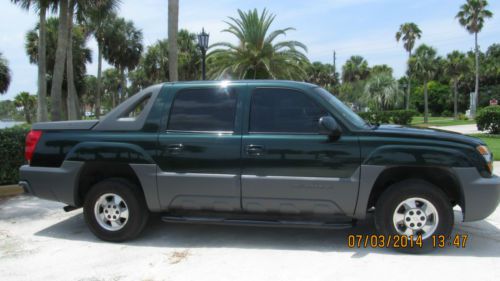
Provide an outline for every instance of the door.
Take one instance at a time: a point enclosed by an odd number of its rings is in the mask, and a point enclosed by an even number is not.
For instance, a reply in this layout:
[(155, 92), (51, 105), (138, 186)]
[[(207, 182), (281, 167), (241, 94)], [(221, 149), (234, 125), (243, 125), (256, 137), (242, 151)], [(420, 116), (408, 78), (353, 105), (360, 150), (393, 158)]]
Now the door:
[(359, 183), (359, 147), (357, 138), (345, 130), (339, 139), (332, 140), (326, 135), (320, 133), (319, 118), (328, 115), (335, 117), (333, 113), (326, 110), (321, 104), (321, 98), (298, 90), (279, 88), (256, 88), (251, 92), (250, 107), (247, 111), (248, 120), (242, 142), (242, 207), (247, 212), (263, 212), (287, 214), (340, 215), (353, 214)]
[(237, 120), (238, 95), (236, 89), (231, 87), (211, 87), (209, 88), (185, 88), (175, 92), (170, 108), (166, 131), (159, 134), (159, 150), (158, 165), (159, 169), (157, 176), (160, 201), (163, 210), (179, 209), (184, 210), (234, 211), (241, 210), (240, 166), (241, 135)]

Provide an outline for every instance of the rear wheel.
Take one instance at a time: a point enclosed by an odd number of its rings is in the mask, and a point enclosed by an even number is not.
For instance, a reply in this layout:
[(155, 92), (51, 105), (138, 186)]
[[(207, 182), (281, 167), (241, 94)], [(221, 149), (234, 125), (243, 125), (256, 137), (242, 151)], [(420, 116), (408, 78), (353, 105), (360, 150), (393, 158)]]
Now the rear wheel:
[(419, 180), (407, 180), (392, 185), (382, 194), (376, 204), (375, 213), (375, 224), (379, 233), (386, 236), (401, 236), (412, 237), (412, 239), (422, 241), (422, 247), (414, 244), (408, 243), (408, 247), (393, 247), (406, 252), (425, 252), (433, 249), (432, 241), (434, 236), (441, 235), (450, 236), (454, 221), (452, 206), (445, 193), (437, 187), (425, 181)]
[(149, 212), (147, 208), (143, 194), (136, 185), (124, 179), (114, 178), (110, 178), (102, 181), (94, 185), (88, 193), (84, 203), (84, 214), (85, 220), (91, 231), (99, 238), (103, 240), (117, 242), (129, 240), (137, 237), (145, 227), (149, 216)]

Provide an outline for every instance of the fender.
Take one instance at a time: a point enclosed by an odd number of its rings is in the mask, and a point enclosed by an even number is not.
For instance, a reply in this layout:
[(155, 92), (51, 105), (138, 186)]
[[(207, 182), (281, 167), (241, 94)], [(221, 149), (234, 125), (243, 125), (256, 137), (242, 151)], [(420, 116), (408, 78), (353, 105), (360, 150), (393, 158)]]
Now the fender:
[(133, 164), (155, 164), (155, 163), (150, 154), (146, 153), (144, 149), (137, 145), (128, 143), (112, 142), (82, 142), (73, 147), (66, 156), (65, 161), (80, 161), (84, 162), (95, 161), (108, 161)]

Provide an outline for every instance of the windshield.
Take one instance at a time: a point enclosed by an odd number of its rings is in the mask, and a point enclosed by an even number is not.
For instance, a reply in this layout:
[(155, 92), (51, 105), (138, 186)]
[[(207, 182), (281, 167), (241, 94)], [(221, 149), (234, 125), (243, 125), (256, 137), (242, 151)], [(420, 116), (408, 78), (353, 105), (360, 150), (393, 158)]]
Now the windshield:
[(359, 116), (347, 106), (332, 94), (323, 88), (318, 87), (314, 89), (314, 90), (330, 104), (334, 107), (336, 112), (342, 115), (344, 119), (351, 123), (355, 126), (359, 128), (365, 128), (369, 126), (366, 121)]

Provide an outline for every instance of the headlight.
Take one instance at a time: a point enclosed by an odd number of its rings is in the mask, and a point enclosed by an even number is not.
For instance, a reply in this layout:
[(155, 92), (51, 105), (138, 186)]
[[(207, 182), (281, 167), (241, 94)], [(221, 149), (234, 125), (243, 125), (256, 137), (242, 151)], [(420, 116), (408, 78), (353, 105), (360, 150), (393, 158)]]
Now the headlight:
[(490, 173), (494, 172), (493, 171), (493, 156), (491, 152), (489, 150), (487, 146), (482, 146), (482, 145), (477, 147), (478, 152), (482, 155), (487, 163), (488, 168)]

